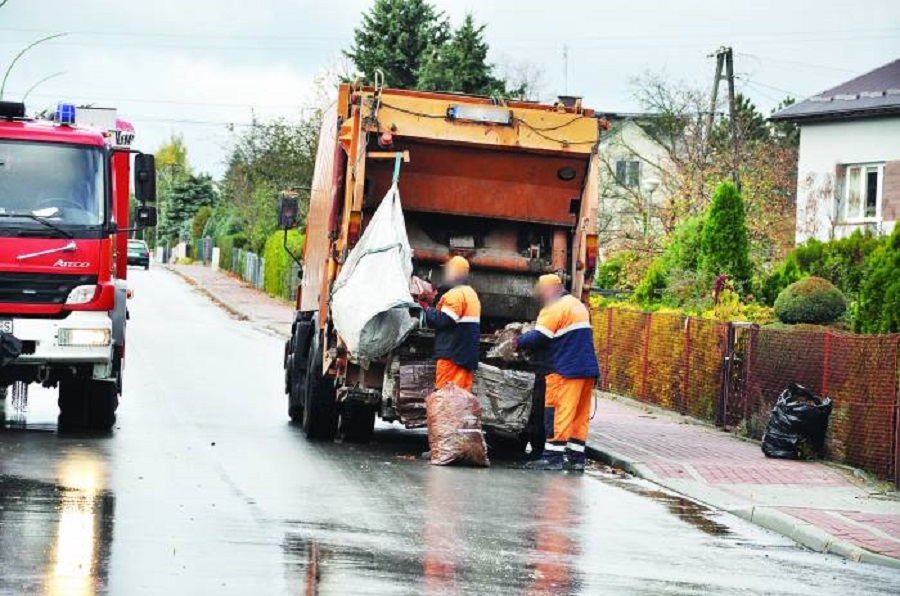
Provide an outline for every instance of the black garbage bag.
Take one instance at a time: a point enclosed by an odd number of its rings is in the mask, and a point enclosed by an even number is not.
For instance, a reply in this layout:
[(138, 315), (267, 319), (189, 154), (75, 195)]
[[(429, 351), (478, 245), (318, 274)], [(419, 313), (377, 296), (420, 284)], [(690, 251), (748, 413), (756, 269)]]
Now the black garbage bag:
[(772, 458), (799, 459), (804, 448), (809, 445), (820, 456), (824, 449), (829, 417), (832, 409), (832, 402), (830, 398), (820, 398), (813, 392), (799, 384), (792, 384), (779, 395), (763, 436), (761, 447), (765, 455)]
[(21, 354), (22, 346), (21, 340), (8, 333), (0, 332), (0, 367), (5, 366), (17, 358)]

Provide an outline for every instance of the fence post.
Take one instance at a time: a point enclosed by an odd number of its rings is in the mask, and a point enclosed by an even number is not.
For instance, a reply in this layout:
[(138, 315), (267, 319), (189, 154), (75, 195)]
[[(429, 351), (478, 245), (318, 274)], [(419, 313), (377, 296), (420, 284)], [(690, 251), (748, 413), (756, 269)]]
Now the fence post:
[(611, 356), (611, 347), (613, 327), (613, 308), (607, 308), (607, 330), (605, 350), (605, 369), (602, 381), (602, 386), (604, 391), (609, 391), (610, 360)]
[(265, 271), (266, 261), (265, 257), (260, 257), (258, 261), (258, 266), (257, 275), (258, 279), (257, 288), (259, 289), (263, 289), (265, 281)]
[(730, 376), (731, 360), (733, 356), (734, 330), (733, 323), (727, 323), (725, 327), (725, 332), (722, 368), (722, 373), (720, 377), (721, 386), (715, 410), (715, 422), (716, 426), (724, 428), (726, 421), (726, 414), (730, 384)]
[(824, 343), (823, 369), (822, 378), (821, 395), (824, 397), (828, 395), (828, 389), (829, 373), (833, 335), (831, 330), (827, 330), (825, 334)]
[(685, 321), (684, 346), (683, 364), (684, 366), (681, 406), (679, 409), (680, 413), (685, 414), (687, 410), (686, 406), (690, 384), (690, 359), (692, 347), (691, 324), (691, 316), (686, 316)]
[(646, 391), (646, 387), (649, 364), (650, 331), (651, 329), (652, 315), (649, 313), (644, 313), (644, 331), (642, 334), (642, 339), (643, 343), (642, 348), (641, 392), (640, 390), (640, 395), (642, 399), (648, 399)]
[[(895, 488), (900, 488), (900, 375), (895, 372), (896, 378), (896, 382), (894, 386), (894, 417), (895, 425), (893, 441), (894, 447), (893, 462), (894, 482)], [(894, 358), (896, 363), (898, 353), (897, 340), (895, 340)]]

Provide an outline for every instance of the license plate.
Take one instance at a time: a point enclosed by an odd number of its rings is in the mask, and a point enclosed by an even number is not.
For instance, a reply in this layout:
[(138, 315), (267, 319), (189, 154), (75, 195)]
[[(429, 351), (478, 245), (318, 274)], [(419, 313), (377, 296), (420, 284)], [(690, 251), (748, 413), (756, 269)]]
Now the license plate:
[(11, 334), (13, 333), (13, 320), (9, 319), (0, 319), (0, 332)]

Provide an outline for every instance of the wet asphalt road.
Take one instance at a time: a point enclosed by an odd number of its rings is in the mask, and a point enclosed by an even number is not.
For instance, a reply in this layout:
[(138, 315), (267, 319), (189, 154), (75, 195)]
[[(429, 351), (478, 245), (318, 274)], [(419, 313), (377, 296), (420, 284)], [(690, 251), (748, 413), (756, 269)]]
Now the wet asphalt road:
[(426, 446), (423, 434), (382, 427), (373, 445), (311, 444), (286, 421), (281, 368), (282, 341), (230, 317), (173, 275), (161, 270), (134, 271), (125, 389), (116, 430), (111, 436), (57, 435), (55, 421), (55, 393), (33, 390), (25, 414), (6, 404), (6, 421), (0, 436), (0, 594), (88, 595), (181, 594), (709, 594), (900, 594), (900, 573), (801, 550), (785, 539), (599, 468), (582, 477), (525, 472), (504, 461), (487, 470), (434, 468), (414, 458)]

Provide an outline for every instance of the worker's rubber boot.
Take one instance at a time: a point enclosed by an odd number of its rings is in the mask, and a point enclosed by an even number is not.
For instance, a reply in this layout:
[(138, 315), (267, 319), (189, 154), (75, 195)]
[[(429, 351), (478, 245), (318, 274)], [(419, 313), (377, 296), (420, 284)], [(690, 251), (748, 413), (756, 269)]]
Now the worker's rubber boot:
[(546, 451), (545, 449), (541, 458), (537, 460), (531, 461), (525, 464), (525, 468), (531, 470), (563, 471), (565, 462), (563, 452)]
[(568, 471), (578, 472), (582, 472), (585, 470), (586, 460), (585, 452), (578, 452), (570, 450), (567, 450), (565, 460), (564, 469)]

